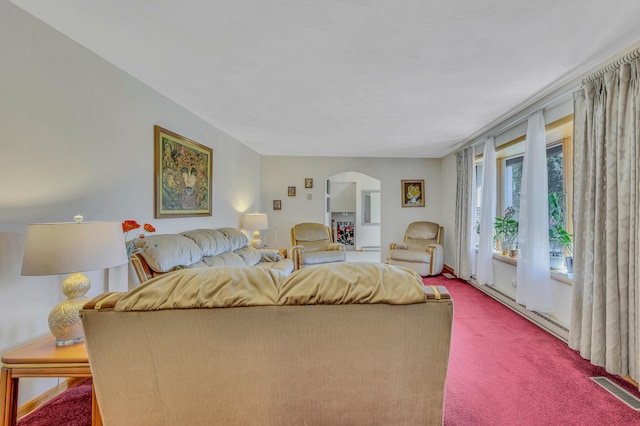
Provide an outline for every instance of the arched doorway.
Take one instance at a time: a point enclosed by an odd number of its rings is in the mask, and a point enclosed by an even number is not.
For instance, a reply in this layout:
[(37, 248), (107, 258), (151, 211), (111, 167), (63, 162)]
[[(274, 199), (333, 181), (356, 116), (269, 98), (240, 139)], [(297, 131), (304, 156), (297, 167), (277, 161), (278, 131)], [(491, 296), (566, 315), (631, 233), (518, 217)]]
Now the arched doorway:
[(346, 244), (348, 257), (351, 252), (370, 253), (370, 257), (379, 260), (380, 245), (381, 207), (381, 181), (368, 175), (357, 172), (343, 172), (328, 178), (326, 184), (326, 194), (325, 223), (330, 226), (334, 234), (334, 241)]

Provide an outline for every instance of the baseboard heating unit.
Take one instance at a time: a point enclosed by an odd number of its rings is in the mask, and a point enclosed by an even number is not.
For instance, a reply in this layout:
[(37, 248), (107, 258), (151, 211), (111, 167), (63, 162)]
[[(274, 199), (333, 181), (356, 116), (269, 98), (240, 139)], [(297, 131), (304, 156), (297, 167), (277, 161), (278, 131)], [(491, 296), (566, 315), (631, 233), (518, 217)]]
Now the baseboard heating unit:
[(474, 287), (496, 300), (537, 325), (556, 337), (566, 343), (568, 343), (569, 329), (555, 321), (551, 318), (547, 316), (534, 311), (530, 311), (523, 306), (517, 303), (514, 298), (506, 294), (493, 286), (481, 285), (478, 285), (474, 278), (471, 283)]

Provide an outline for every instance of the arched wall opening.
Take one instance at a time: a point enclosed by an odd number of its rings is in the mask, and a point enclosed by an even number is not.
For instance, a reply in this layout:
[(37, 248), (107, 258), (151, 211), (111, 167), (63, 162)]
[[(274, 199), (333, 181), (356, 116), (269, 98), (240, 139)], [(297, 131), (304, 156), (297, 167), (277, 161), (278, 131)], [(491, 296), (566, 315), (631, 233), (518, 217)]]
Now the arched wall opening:
[(326, 180), (325, 207), (325, 224), (331, 227), (334, 237), (334, 241), (344, 243), (348, 251), (380, 251), (381, 231), (381, 181), (368, 175), (357, 172), (348, 171), (331, 176)]

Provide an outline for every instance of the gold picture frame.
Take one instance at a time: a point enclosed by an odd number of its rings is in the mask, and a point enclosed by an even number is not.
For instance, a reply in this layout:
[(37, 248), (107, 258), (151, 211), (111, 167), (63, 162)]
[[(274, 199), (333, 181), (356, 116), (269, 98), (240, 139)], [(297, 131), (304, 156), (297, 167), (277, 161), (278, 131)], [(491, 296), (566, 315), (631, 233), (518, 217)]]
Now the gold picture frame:
[(273, 200), (273, 210), (281, 210), (281, 200)]
[(401, 180), (401, 187), (402, 199), (401, 203), (402, 207), (425, 207), (424, 184), (424, 180)]
[(213, 153), (212, 149), (159, 126), (154, 125), (154, 186), (155, 204), (154, 208), (155, 218), (164, 218), (206, 216), (212, 216), (212, 161)]
[(308, 188), (313, 188), (313, 179), (311, 178), (305, 178), (304, 183), (305, 188), (310, 189)]
[(288, 189), (288, 196), (293, 197), (297, 196), (296, 195), (296, 187), (294, 186), (289, 186)]

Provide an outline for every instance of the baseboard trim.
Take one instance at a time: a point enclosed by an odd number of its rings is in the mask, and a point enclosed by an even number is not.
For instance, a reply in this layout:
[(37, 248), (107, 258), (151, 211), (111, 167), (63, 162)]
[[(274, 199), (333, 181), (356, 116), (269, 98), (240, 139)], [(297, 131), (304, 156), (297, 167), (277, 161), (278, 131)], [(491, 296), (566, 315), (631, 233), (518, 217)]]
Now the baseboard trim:
[(77, 385), (87, 378), (81, 377), (75, 377), (73, 378), (69, 378), (61, 382), (56, 386), (53, 387), (29, 401), (26, 402), (17, 409), (17, 420), (23, 417), (63, 392)]
[(455, 273), (453, 268), (445, 264), (444, 264), (443, 268), (443, 272), (444, 272), (448, 273), (457, 277)]

